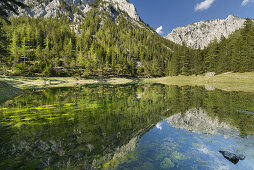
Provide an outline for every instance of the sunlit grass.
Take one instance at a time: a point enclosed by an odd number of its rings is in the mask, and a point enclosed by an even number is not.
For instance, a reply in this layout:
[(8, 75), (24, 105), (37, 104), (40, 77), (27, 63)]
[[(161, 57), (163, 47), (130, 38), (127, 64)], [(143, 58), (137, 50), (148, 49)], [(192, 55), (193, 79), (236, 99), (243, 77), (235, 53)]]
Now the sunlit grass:
[(70, 77), (51, 77), (47, 78), (43, 77), (25, 77), (3, 76), (0, 77), (0, 81), (3, 81), (17, 88), (22, 89), (29, 89), (51, 87), (73, 87), (78, 85), (95, 84), (109, 84), (116, 85), (121, 84), (138, 83), (136, 82), (143, 83), (158, 83), (167, 85), (190, 86), (204, 86), (208, 89), (212, 89), (216, 88), (228, 91), (237, 91), (254, 92), (254, 72), (242, 73), (232, 73), (228, 72), (230, 73), (225, 73), (221, 74), (211, 77), (205, 77), (204, 75), (180, 76), (169, 77), (155, 78), (144, 78), (140, 80), (136, 79), (120, 78), (109, 78), (89, 79)]
[(195, 86), (204, 86), (208, 89), (214, 89), (214, 88), (223, 90), (228, 91), (237, 91), (254, 92), (254, 72), (250, 72), (248, 73), (225, 73), (221, 74), (211, 77), (206, 77), (202, 75), (192, 76), (182, 76), (166, 77), (158, 78), (142, 79), (143, 84), (144, 83), (157, 83), (169, 85), (188, 86), (186, 85)]

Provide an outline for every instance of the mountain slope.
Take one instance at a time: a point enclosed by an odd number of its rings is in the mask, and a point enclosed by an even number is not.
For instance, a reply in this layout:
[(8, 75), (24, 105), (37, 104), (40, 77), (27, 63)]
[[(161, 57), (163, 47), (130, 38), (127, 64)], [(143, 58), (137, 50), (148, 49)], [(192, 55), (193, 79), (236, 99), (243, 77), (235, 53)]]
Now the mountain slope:
[[(73, 5), (77, 2), (76, 0), (68, 4), (72, 7), (68, 11), (61, 9), (64, 12), (54, 16), (47, 12), (40, 16), (32, 15), (10, 18), (12, 25), (5, 25), (4, 29), (8, 36), (9, 41), (8, 48), (10, 55), (3, 58), (6, 68), (11, 68), (2, 73), (14, 75), (74, 76), (75, 75), (83, 76), (106, 75), (125, 76), (163, 76), (168, 73), (167, 69), (169, 61), (173, 51), (183, 51), (180, 46), (167, 40), (155, 33), (156, 32), (139, 19), (134, 6), (125, 0), (84, 1), (83, 6), (89, 6), (90, 10), (84, 14), (84, 18), (80, 18), (80, 22), (74, 22), (78, 20), (71, 17), (76, 14), (74, 8), (81, 8), (82, 5)], [(53, 8), (60, 10), (55, 4), (59, 4), (61, 0), (53, 0), (55, 1), (45, 2), (40, 9)], [(28, 14), (32, 11), (39, 11), (36, 6), (24, 10), (23, 15)]]
[(221, 36), (228, 38), (228, 36), (232, 34), (235, 31), (243, 27), (243, 25), (245, 21), (245, 19), (240, 18), (230, 15), (225, 19), (220, 19), (205, 21), (203, 21), (189, 25), (185, 27), (179, 27), (173, 30), (172, 31), (171, 33), (166, 36), (166, 38), (178, 44), (182, 44), (184, 43), (189, 47), (191, 47), (197, 49), (200, 47), (202, 50), (205, 46), (206, 48), (210, 42), (216, 39), (220, 40)]
[[(68, 8), (61, 9), (64, 12), (55, 17), (49, 15), (34, 17), (24, 17), (11, 18), (11, 25), (5, 24), (3, 29), (6, 33), (8, 39), (7, 50), (11, 52), (1, 59), (2, 69), (1, 74), (31, 76), (37, 75), (50, 76), (129, 76), (148, 77), (185, 75), (200, 74), (211, 72), (221, 73), (231, 71), (241, 72), (254, 70), (253, 47), (254, 31), (254, 26), (251, 20), (247, 19), (244, 24), (244, 28), (234, 32), (228, 39), (222, 38), (220, 43), (210, 43), (206, 49), (202, 50), (198, 50), (192, 49), (184, 45), (182, 46), (160, 36), (152, 29), (139, 19), (134, 6), (126, 0), (121, 0), (81, 1), (91, 9), (84, 13), (75, 12), (75, 9), (81, 9), (79, 1), (74, 0), (70, 2)], [(206, 43), (208, 44), (212, 37), (220, 37), (222, 33), (229, 33), (235, 29), (237, 25), (240, 27), (242, 19), (230, 16), (225, 20), (218, 20), (203, 22), (190, 27), (196, 28), (200, 33), (197, 32), (196, 38), (202, 35), (204, 39), (208, 39)], [(50, 3), (63, 1), (57, 0), (42, 3), (48, 7)], [(81, 16), (80, 20), (73, 18), (76, 14), (85, 16)], [(199, 27), (207, 31), (203, 35)], [(218, 33), (212, 33), (216, 28)], [(233, 22), (238, 23), (231, 27)], [(35, 10), (35, 6), (29, 10)], [(60, 9), (53, 5), (53, 8)]]
[(42, 17), (47, 18), (59, 17), (63, 15), (66, 15), (70, 17), (71, 21), (80, 21), (85, 18), (86, 13), (90, 11), (93, 7), (98, 5), (99, 3), (102, 4), (101, 8), (106, 8), (108, 12), (112, 17), (116, 17), (117, 13), (112, 12), (111, 6), (112, 7), (113, 7), (115, 11), (119, 11), (120, 10), (127, 13), (131, 18), (137, 21), (140, 21), (140, 19), (134, 5), (130, 3), (126, 0), (42, 0), (44, 1), (38, 0), (20, 0), (29, 6), (31, 8), (25, 9), (21, 9), (20, 7), (19, 11), (20, 15), (25, 15), (34, 18)]

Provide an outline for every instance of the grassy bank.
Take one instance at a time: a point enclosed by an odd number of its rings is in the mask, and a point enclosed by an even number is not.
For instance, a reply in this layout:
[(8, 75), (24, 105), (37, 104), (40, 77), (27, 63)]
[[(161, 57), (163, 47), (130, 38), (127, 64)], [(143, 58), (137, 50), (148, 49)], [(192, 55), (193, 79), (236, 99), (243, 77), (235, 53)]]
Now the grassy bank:
[(142, 82), (147, 83), (157, 83), (169, 85), (173, 85), (184, 86), (188, 85), (193, 86), (205, 86), (207, 90), (212, 90), (216, 88), (219, 89), (227, 91), (237, 91), (254, 92), (254, 72), (250, 72), (248, 73), (225, 73), (210, 77), (206, 77), (201, 75), (195, 76), (184, 76), (166, 77), (158, 78), (142, 79)]
[(237, 91), (254, 92), (254, 72), (249, 73), (225, 73), (218, 75), (210, 77), (206, 77), (202, 75), (194, 76), (177, 76), (173, 77), (151, 78), (136, 79), (120, 78), (107, 78), (89, 79), (70, 77), (51, 77), (47, 78), (43, 77), (20, 77), (4, 76), (0, 77), (0, 81), (5, 82), (16, 88), (23, 89), (41, 88), (50, 87), (72, 87), (77, 85), (94, 84), (117, 84), (140, 83), (158, 83), (168, 85), (173, 85), (184, 86), (188, 85), (193, 86), (205, 86), (207, 90), (212, 90), (216, 88), (227, 91)]

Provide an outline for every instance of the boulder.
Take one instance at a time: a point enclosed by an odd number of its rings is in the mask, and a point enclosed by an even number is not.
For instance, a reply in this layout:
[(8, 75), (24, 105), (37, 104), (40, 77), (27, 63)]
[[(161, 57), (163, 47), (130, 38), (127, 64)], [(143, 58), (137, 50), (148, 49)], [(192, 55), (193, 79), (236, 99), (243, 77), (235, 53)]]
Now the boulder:
[(235, 164), (236, 164), (240, 161), (238, 160), (244, 160), (245, 158), (245, 156), (241, 154), (236, 154), (226, 151), (219, 151), (224, 157), (225, 158)]

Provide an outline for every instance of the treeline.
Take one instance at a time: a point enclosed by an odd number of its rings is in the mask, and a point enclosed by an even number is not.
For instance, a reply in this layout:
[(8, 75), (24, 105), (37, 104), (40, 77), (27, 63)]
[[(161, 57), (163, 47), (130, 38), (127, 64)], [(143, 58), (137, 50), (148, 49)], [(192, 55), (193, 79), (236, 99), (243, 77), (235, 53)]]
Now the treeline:
[(31, 18), (27, 17), (11, 18), (11, 25), (7, 24), (0, 25), (0, 37), (4, 36), (7, 38), (1, 38), (0, 48), (1, 62), (1, 74), (30, 76), (34, 75), (53, 76), (80, 76), (84, 77), (91, 76), (127, 76), (152, 77), (174, 75), (183, 75), (202, 74), (206, 72), (213, 72), (220, 73), (230, 71), (239, 72), (254, 71), (254, 28), (251, 20), (247, 19), (245, 23), (245, 27), (231, 35), (228, 39), (222, 38), (220, 42), (213, 41), (205, 50), (196, 50), (186, 47), (186, 45), (181, 46), (167, 40), (150, 30), (148, 26), (141, 22), (136, 22), (129, 20), (127, 14), (121, 14), (115, 20), (106, 12), (100, 11), (98, 7), (87, 13), (85, 19), (80, 23), (71, 23), (68, 17), (63, 16), (59, 19), (55, 18)]
[(167, 65), (172, 54), (172, 49), (179, 46), (164, 39), (148, 29), (145, 29), (146, 25), (142, 23), (133, 23), (124, 15), (119, 16), (116, 20), (113, 19), (105, 13), (92, 10), (80, 24), (71, 23), (65, 16), (59, 19), (49, 19), (40, 18), (36, 19), (27, 17), (11, 18), (11, 25), (5, 24), (4, 29), (6, 33), (8, 41), (8, 51), (11, 53), (2, 58), (2, 62), (4, 65), (3, 74), (26, 75), (63, 76), (71, 76), (76, 75), (80, 76), (105, 75), (144, 76), (164, 76)]
[(244, 24), (244, 28), (241, 29), (232, 34), (227, 40), (224, 36), (221, 39), (219, 43), (215, 41), (208, 46), (205, 50), (205, 62), (207, 71), (213, 71), (217, 73), (230, 72), (228, 71), (237, 72), (249, 72), (254, 71), (254, 25), (252, 19), (246, 19)]
[(208, 72), (216, 72), (217, 74), (225, 72), (250, 72), (254, 71), (254, 25), (252, 20), (248, 19), (247, 18), (242, 29), (238, 30), (234, 33), (228, 38), (222, 37), (219, 41), (215, 40), (209, 44), (209, 46), (203, 50), (191, 50), (187, 48), (184, 45), (180, 48), (185, 52), (179, 55), (176, 51), (172, 56), (169, 67), (169, 75), (177, 75), (181, 74), (183, 75), (202, 74)]

